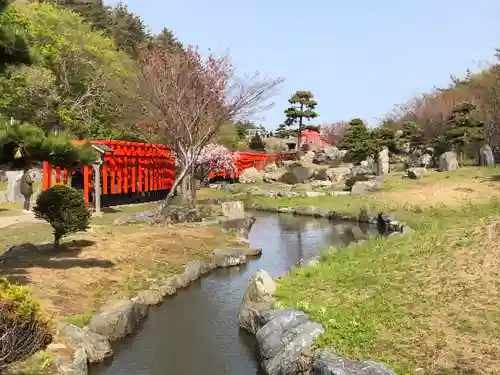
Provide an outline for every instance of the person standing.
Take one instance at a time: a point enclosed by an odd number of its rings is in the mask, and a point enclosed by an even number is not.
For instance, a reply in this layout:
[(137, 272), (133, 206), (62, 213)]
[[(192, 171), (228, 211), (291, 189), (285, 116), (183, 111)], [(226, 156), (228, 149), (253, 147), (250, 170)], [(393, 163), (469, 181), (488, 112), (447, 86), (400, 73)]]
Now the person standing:
[(34, 181), (32, 177), (29, 172), (31, 172), (30, 171), (29, 167), (25, 167), (24, 170), (23, 174), (20, 181), (20, 191), (21, 193), (24, 197), (24, 212), (31, 212), (30, 209), (30, 203), (31, 197), (33, 193), (33, 185)]

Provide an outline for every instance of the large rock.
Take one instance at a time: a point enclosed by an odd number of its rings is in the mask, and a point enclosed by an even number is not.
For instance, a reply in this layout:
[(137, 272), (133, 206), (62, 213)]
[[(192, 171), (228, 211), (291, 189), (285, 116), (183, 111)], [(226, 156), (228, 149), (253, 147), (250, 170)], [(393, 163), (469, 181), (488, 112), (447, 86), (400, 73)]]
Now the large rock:
[(222, 231), (227, 232), (235, 232), (237, 237), (248, 238), (248, 235), (252, 227), (256, 220), (255, 218), (249, 215), (247, 215), (243, 218), (224, 220), (220, 220), (220, 227)]
[(346, 179), (351, 173), (351, 169), (347, 167), (337, 167), (335, 168), (320, 168), (316, 169), (315, 173), (314, 178), (318, 180), (327, 180), (336, 183), (340, 182)]
[(439, 157), (438, 170), (442, 172), (453, 172), (458, 170), (458, 166), (457, 155), (454, 151), (449, 151), (444, 153)]
[[(15, 202), (24, 202), (24, 196), (20, 192), (20, 181), (23, 174), (23, 170), (8, 170), (3, 172), (4, 176), (7, 181), (7, 186), (6, 201), (14, 203)], [(35, 167), (30, 170), (30, 174), (31, 174), (35, 182), (41, 182), (42, 178), (42, 173), (40, 168)], [(40, 192), (40, 190), (36, 190), (31, 198), (35, 199)], [(54, 181), (56, 176), (53, 176)]]
[(486, 166), (490, 166), (495, 164), (495, 160), (493, 152), (491, 147), (487, 144), (484, 144), (480, 149), (479, 156), (480, 165)]
[(417, 168), (409, 168), (406, 173), (408, 178), (418, 180), (424, 177), (425, 174), (427, 170), (423, 167), (419, 167)]
[(301, 312), (293, 310), (276, 310), (263, 314), (263, 319), (264, 325), (256, 334), (256, 338), (262, 359), (262, 367), (267, 375), (289, 375), (300, 374), (307, 370), (308, 364), (302, 360), (302, 354), (306, 351), (310, 349), (315, 339), (319, 337), (324, 331), (323, 327), (317, 323), (310, 322), (307, 315)]
[(396, 375), (396, 373), (382, 364), (370, 361), (359, 361), (337, 356), (327, 351), (322, 351), (313, 362), (312, 375)]
[(193, 282), (197, 280), (203, 275), (212, 269), (211, 265), (201, 260), (194, 260), (187, 263), (184, 268), (184, 272), (181, 274), (173, 277), (173, 285), (176, 289), (185, 287), (189, 285)]
[(238, 219), (243, 218), (245, 217), (245, 213), (244, 204), (242, 201), (228, 201), (230, 202), (225, 202), (221, 203), (222, 215), (228, 219)]
[(165, 223), (172, 224), (190, 222), (202, 222), (204, 215), (203, 211), (199, 208), (193, 208), (188, 206), (178, 205), (170, 205), (166, 207), (163, 213), (163, 218)]
[(108, 338), (92, 331), (86, 328), (82, 328), (69, 324), (64, 324), (61, 328), (67, 338), (68, 343), (72, 349), (77, 350), (82, 347), (85, 350), (89, 363), (99, 363), (112, 356), (113, 352)]
[(374, 173), (380, 176), (386, 175), (389, 171), (390, 166), (389, 163), (389, 151), (387, 147), (384, 147), (379, 153), (377, 162), (373, 162)]
[(266, 164), (264, 171), (267, 173), (272, 173), (277, 171), (278, 169), (277, 165), (274, 163), (269, 163), (271, 164)]
[(263, 180), (264, 182), (269, 183), (279, 182), (287, 172), (287, 168), (280, 168), (274, 171), (268, 172), (264, 175)]
[(374, 174), (372, 169), (368, 167), (363, 165), (358, 165), (360, 166), (353, 166), (351, 169), (351, 176), (369, 175), (373, 175)]
[(59, 372), (65, 375), (88, 375), (88, 358), (86, 353), (83, 348), (78, 348), (75, 352), (74, 356), (74, 360), (71, 362), (63, 357), (55, 357), (54, 363)]
[(428, 168), (431, 166), (432, 160), (432, 156), (427, 153), (423, 153), (425, 154), (419, 156), (418, 159), (417, 163), (419, 167), (424, 168)]
[(315, 155), (314, 151), (307, 151), (299, 160), (302, 165), (308, 165), (312, 164), (314, 159)]
[(312, 163), (310, 164), (291, 164), (287, 165), (287, 170), (295, 177), (297, 182), (295, 183), (303, 183), (308, 180), (312, 178), (315, 172), (315, 168), (313, 164)]
[(352, 196), (363, 195), (367, 192), (373, 192), (380, 191), (382, 187), (383, 183), (383, 179), (384, 178), (381, 177), (377, 178), (373, 178), (366, 181), (359, 181), (355, 182), (351, 189), (350, 194)]
[(212, 251), (212, 262), (215, 266), (223, 268), (236, 266), (244, 264), (247, 262), (246, 255), (241, 250), (233, 249), (216, 249)]
[(263, 313), (271, 308), (274, 300), (274, 295), (276, 291), (276, 284), (269, 274), (263, 270), (258, 270), (251, 278), (242, 300), (242, 305), (239, 312), (238, 317), (239, 326), (254, 334), (263, 326)]
[(239, 182), (243, 184), (249, 184), (258, 182), (262, 181), (262, 175), (260, 171), (253, 167), (244, 170), (239, 176)]
[(139, 322), (141, 320), (145, 317), (148, 311), (148, 307), (145, 300), (138, 298), (137, 299), (127, 300), (121, 300), (98, 313), (93, 316), (88, 326), (89, 330), (106, 337), (113, 341), (124, 337), (132, 333)]

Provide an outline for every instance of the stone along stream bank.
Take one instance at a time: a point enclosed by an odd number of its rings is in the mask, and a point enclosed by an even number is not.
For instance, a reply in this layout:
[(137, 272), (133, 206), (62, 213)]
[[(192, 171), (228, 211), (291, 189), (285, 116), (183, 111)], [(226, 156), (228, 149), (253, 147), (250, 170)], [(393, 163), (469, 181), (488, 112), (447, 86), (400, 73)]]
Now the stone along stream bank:
[(248, 280), (260, 269), (266, 269), (272, 277), (281, 276), (302, 259), (316, 258), (320, 249), (329, 246), (341, 246), (378, 233), (374, 227), (359, 227), (356, 223), (258, 212), (249, 236), (252, 247), (262, 248), (262, 255), (257, 259), (251, 259), (248, 263), (231, 268), (216, 269), (164, 301), (159, 307), (150, 309), (148, 316), (132, 334), (113, 344), (113, 357), (102, 364), (90, 367), (90, 375), (227, 375), (247, 375), (264, 374), (260, 368), (261, 359), (255, 337), (247, 331), (239, 328), (238, 319), (242, 298), (248, 285)]

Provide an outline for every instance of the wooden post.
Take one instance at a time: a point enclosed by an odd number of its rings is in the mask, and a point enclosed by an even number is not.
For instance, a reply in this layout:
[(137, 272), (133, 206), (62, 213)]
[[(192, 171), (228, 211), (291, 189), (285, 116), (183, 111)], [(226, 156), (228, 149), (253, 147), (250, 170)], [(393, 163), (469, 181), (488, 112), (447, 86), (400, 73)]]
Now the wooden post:
[(89, 203), (89, 199), (90, 185), (89, 173), (91, 172), (89, 166), (85, 165), (83, 168), (84, 188), (84, 199), (86, 203), (86, 204), (88, 208)]
[(104, 162), (101, 168), (102, 180), (102, 185), (103, 183), (102, 189), (102, 193), (105, 195), (109, 194), (108, 193), (108, 167), (106, 163)]
[(93, 165), (94, 173), (95, 177), (94, 188), (94, 215), (99, 216), (101, 215), (101, 182), (100, 184), (101, 176), (101, 164), (99, 163)]
[(55, 183), (57, 184), (61, 184), (61, 169), (58, 165), (55, 169), (56, 176), (55, 179)]

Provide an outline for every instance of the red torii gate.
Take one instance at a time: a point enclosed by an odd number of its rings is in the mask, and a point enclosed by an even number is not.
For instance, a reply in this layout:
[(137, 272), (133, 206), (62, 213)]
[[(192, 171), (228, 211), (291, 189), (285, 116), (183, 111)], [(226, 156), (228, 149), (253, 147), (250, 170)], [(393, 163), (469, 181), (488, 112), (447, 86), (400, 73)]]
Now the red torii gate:
[[(94, 165), (82, 165), (84, 199), (88, 206), (90, 200), (92, 187), (94, 188), (94, 204), (96, 212), (100, 212), (101, 196), (139, 193), (160, 192), (167, 192), (171, 189), (175, 176), (175, 160), (170, 150), (164, 145), (108, 140), (93, 140), (89, 142), (100, 155), (100, 159)], [(54, 167), (44, 160), (43, 165), (43, 190), (50, 188), (54, 182), (53, 176), (55, 171), (55, 184), (68, 184), (69, 170), (58, 167)], [(86, 141), (73, 141), (82, 145)]]

